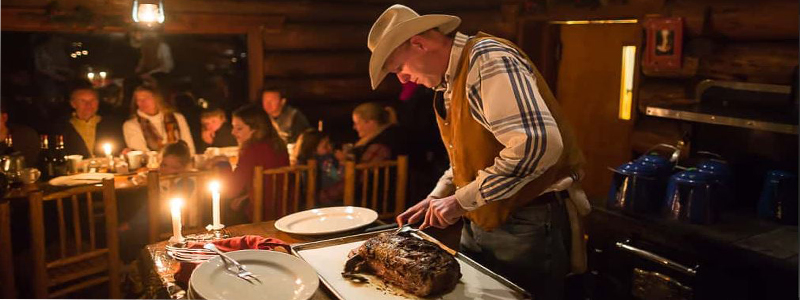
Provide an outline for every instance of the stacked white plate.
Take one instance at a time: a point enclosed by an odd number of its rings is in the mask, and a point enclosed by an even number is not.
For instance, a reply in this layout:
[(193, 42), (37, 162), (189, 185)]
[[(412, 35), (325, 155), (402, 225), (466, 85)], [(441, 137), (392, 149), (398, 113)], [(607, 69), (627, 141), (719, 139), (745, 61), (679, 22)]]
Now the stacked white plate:
[(188, 299), (236, 299), (240, 300), (259, 299), (285, 299), (302, 300), (309, 299), (319, 287), (318, 275), (310, 265), (301, 259), (281, 252), (261, 250), (240, 250), (226, 253), (232, 258), (245, 265), (248, 271), (252, 272), (257, 279), (248, 281), (238, 277), (233, 273), (227, 270), (224, 263), (219, 256), (199, 265), (192, 274), (189, 281), (189, 289), (187, 295)]

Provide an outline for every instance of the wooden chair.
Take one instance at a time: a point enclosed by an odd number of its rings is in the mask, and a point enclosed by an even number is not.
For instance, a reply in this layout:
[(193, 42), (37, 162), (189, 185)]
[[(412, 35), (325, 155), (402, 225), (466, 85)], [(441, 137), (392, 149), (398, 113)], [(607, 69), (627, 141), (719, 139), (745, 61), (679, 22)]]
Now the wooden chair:
[[(353, 161), (345, 163), (344, 182), (344, 205), (358, 205), (364, 207), (370, 208), (377, 211), (381, 220), (393, 220), (395, 216), (405, 210), (406, 196), (406, 190), (408, 179), (408, 156), (398, 156), (396, 160), (392, 160), (370, 163), (357, 164)], [(394, 180), (394, 203), (393, 207), (388, 207), (391, 200), (390, 190), (392, 186), (391, 180)], [(360, 203), (356, 203), (356, 188), (359, 184), (361, 192)], [(395, 169), (393, 174), (391, 169)]]
[[(60, 298), (73, 292), (89, 288), (105, 282), (109, 285), (109, 298), (121, 298), (120, 277), (121, 262), (119, 256), (119, 243), (117, 231), (117, 205), (113, 180), (104, 180), (101, 185), (81, 186), (45, 195), (42, 191), (33, 191), (29, 197), (31, 232), (32, 236), (31, 240), (34, 298)], [(44, 204), (55, 202), (57, 210), (58, 244), (57, 250), (50, 253), (57, 258), (53, 260), (48, 259), (47, 243), (45, 235), (45, 227), (56, 220), (45, 220)], [(104, 218), (104, 226), (99, 226), (105, 236), (104, 246), (97, 241), (97, 217)], [(93, 197), (95, 193), (103, 195), (101, 203), (95, 202)], [(65, 219), (71, 219), (72, 232), (68, 233)], [(71, 206), (71, 215), (65, 214), (65, 206)], [(88, 244), (86, 246), (83, 235), (88, 231)], [(85, 220), (81, 215), (81, 208), (86, 208)], [(81, 225), (89, 225), (85, 229)], [(65, 205), (66, 200), (71, 202)], [(87, 203), (83, 207), (82, 202)], [(107, 271), (107, 275), (101, 274)]]
[(14, 270), (10, 223), (10, 204), (8, 199), (0, 199), (0, 286), (3, 286), (0, 290), (0, 298), (6, 298), (11, 299), (16, 298), (16, 290), (14, 274)]
[[(154, 243), (168, 238), (172, 235), (171, 228), (160, 228), (163, 219), (170, 217), (168, 203), (169, 197), (180, 196), (185, 200), (182, 212), (184, 223), (184, 229), (199, 228), (206, 226), (204, 219), (210, 219), (211, 203), (211, 194), (208, 189), (208, 184), (214, 176), (214, 172), (191, 172), (161, 176), (158, 171), (150, 171), (147, 176), (148, 210), (148, 243)], [(178, 181), (194, 183), (192, 189), (188, 186), (184, 185), (183, 190), (169, 195), (163, 195), (160, 187), (175, 185)]]
[[(254, 223), (263, 221), (264, 202), (265, 192), (270, 192), (273, 200), (271, 204), (280, 217), (300, 210), (301, 194), (301, 188), (305, 189), (305, 210), (314, 207), (316, 195), (317, 165), (316, 160), (308, 160), (307, 164), (270, 169), (264, 170), (261, 166), (255, 167), (253, 179), (253, 221)], [(264, 186), (265, 175), (272, 183), (272, 191), (265, 191)], [(276, 200), (280, 198), (280, 202)], [(290, 187), (292, 191), (290, 194)]]

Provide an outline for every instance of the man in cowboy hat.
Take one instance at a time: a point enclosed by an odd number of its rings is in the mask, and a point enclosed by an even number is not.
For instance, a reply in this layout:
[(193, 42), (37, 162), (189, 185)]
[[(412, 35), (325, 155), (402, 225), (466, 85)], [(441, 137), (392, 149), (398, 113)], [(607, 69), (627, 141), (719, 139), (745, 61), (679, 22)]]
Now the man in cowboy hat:
[(578, 185), (583, 157), (568, 126), (559, 113), (557, 102), (542, 77), (524, 53), (511, 42), (482, 33), (472, 36), (453, 32), (460, 22), (459, 17), (444, 15), (420, 15), (404, 5), (393, 5), (380, 16), (371, 28), (367, 44), (372, 53), (369, 69), (374, 90), (388, 73), (395, 73), (401, 83), (414, 82), (441, 92), (434, 99), (434, 106), (441, 135), (449, 154), (451, 168), (445, 172), (429, 196), (397, 217), (398, 224), (422, 222), (421, 229), (429, 226), (444, 228), (466, 216), (461, 238), (461, 251), (534, 293), (536, 299), (559, 299), (563, 297), (564, 279), (572, 266), (573, 273), (585, 270), (585, 255), (578, 217), (589, 212), (588, 202)]

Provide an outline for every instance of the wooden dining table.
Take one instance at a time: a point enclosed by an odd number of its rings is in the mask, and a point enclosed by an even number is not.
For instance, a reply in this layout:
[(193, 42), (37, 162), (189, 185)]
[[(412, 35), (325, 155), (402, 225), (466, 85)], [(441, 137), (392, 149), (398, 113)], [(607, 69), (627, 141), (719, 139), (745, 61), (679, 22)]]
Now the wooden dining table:
[[(186, 299), (187, 295), (185, 283), (176, 282), (175, 275), (177, 268), (165, 266), (177, 264), (176, 260), (166, 265), (163, 261), (156, 265), (156, 256), (160, 256), (157, 260), (163, 260), (167, 241), (146, 245), (141, 252), (139, 262), (139, 268), (145, 295), (141, 298), (162, 299)], [(334, 235), (316, 236), (304, 236), (285, 233), (275, 228), (275, 220), (264, 222), (232, 226), (227, 229), (231, 236), (252, 235), (279, 239), (291, 245), (328, 239), (363, 233), (375, 226), (385, 225), (377, 222), (363, 228)], [(424, 231), (451, 249), (458, 249), (461, 230), (461, 222), (444, 229), (429, 228)], [(327, 300), (336, 298), (320, 281), (320, 287), (310, 299), (317, 300)]]

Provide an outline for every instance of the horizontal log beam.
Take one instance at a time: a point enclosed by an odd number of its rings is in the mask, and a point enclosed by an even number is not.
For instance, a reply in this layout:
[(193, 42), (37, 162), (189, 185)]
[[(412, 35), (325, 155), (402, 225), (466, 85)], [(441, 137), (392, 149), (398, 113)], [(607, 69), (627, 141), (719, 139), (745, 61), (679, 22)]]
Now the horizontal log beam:
[(798, 65), (798, 49), (797, 40), (789, 42), (741, 43), (717, 44), (712, 54), (701, 56), (697, 73), (698, 77), (704, 78), (778, 84), (790, 84), (794, 67)]
[[(2, 31), (37, 31), (60, 32), (125, 32), (133, 22), (130, 15), (116, 14), (107, 14), (97, 15), (91, 20), (85, 22), (57, 21), (59, 17), (63, 18), (70, 16), (64, 12), (53, 15), (48, 15), (45, 9), (35, 8), (3, 8), (1, 12), (2, 16)], [(188, 34), (244, 34), (253, 28), (261, 28), (267, 32), (279, 32), (283, 25), (285, 18), (281, 16), (271, 15), (242, 15), (199, 13), (189, 13), (175, 12), (168, 15), (167, 20), (163, 25), (163, 31), (167, 33)]]
[(278, 50), (361, 50), (367, 49), (366, 45), (368, 32), (371, 26), (367, 25), (332, 24), (286, 24), (280, 33), (264, 34), (265, 51)]
[(304, 76), (335, 75), (358, 75), (367, 76), (370, 53), (365, 49), (361, 51), (343, 52), (280, 52), (266, 53), (264, 57), (264, 76), (271, 77), (297, 77)]
[(709, 24), (710, 34), (738, 40), (770, 40), (791, 39), (798, 40), (798, 13), (799, 5), (797, 0), (773, 0), (771, 1), (761, 1), (727, 2), (716, 4), (710, 7), (710, 16)]
[(657, 106), (672, 105), (689, 104), (697, 102), (693, 99), (693, 94), (692, 89), (685, 80), (647, 78), (639, 84), (638, 91), (638, 108), (640, 112), (644, 112), (646, 106)]
[(333, 103), (345, 101), (387, 100), (397, 98), (400, 90), (398, 82), (390, 77), (374, 91), (370, 88), (370, 82), (368, 77), (354, 77), (352, 78), (305, 78), (301, 79), (269, 78), (265, 79), (265, 86), (277, 86), (284, 87), (287, 91), (288, 96), (290, 102), (297, 100), (298, 101), (320, 103)]

